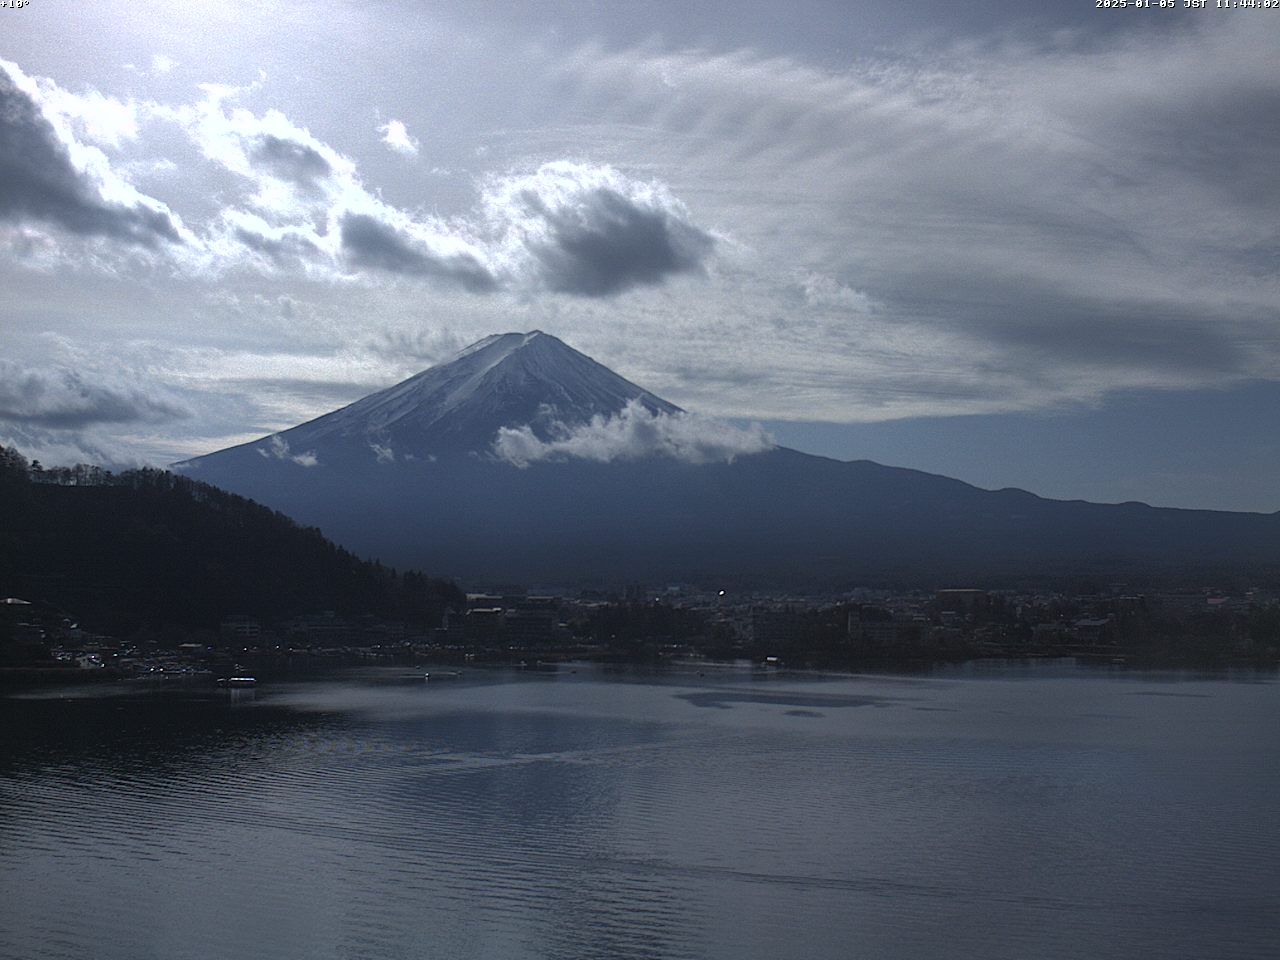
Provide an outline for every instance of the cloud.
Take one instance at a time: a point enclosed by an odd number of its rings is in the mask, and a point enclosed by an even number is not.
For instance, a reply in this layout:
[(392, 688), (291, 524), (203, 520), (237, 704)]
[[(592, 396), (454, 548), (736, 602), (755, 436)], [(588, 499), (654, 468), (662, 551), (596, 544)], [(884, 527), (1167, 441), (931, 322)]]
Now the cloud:
[[(158, 238), (189, 242), (173, 263), (193, 275), (217, 276), (229, 269), (294, 271), (337, 279), (390, 275), (432, 281), (474, 293), (547, 292), (590, 298), (610, 297), (637, 287), (657, 286), (675, 275), (703, 273), (717, 243), (663, 183), (633, 179), (610, 165), (557, 161), (485, 179), (473, 206), (448, 219), (395, 207), (362, 182), (356, 163), (274, 108), (259, 113), (236, 104), (257, 88), (202, 84), (203, 98), (192, 104), (126, 103), (97, 95), (76, 96), (47, 81), (29, 81), (13, 67), (0, 89), (8, 131), (0, 153), (0, 218), (44, 220), (81, 234), (107, 234), (154, 246)], [(113, 148), (138, 139), (141, 119), (177, 125), (214, 169), (234, 174), (210, 197), (217, 206), (199, 235), (182, 235), (168, 208), (128, 187), (99, 150), (74, 141), (70, 128)], [(382, 128), (388, 145), (403, 151), (417, 148), (402, 121), (391, 120)], [(131, 158), (124, 167), (145, 176), (163, 168), (164, 157)]]
[(674, 274), (701, 272), (716, 243), (712, 235), (692, 223), (687, 209), (664, 185), (630, 179), (612, 167), (568, 162), (545, 163), (532, 172), (489, 179), (483, 191), (478, 214), (448, 220), (415, 218), (368, 195), (352, 193), (329, 214), (337, 224), (343, 258), (348, 267), (444, 281), (474, 293), (547, 291), (591, 298), (613, 296), (633, 287), (658, 285)]
[(613, 417), (594, 416), (589, 422), (572, 428), (563, 424), (553, 425), (549, 442), (539, 439), (530, 426), (500, 428), (493, 444), (493, 455), (520, 468), (542, 460), (582, 459), (603, 462), (661, 456), (696, 464), (724, 461), (731, 462), (737, 457), (767, 451), (775, 445), (770, 435), (757, 424), (744, 430), (722, 422), (686, 413), (669, 414), (649, 411), (639, 400), (633, 400)]
[(215, 166), (235, 174), (249, 191), (232, 190), (221, 216), (243, 212), (242, 204), (278, 221), (277, 226), (309, 224), (336, 205), (349, 205), (353, 202), (379, 203), (360, 183), (354, 162), (274, 108), (259, 114), (234, 103), (256, 87), (235, 87), (216, 84), (202, 84), (204, 98), (197, 103), (175, 105), (151, 104), (148, 112), (156, 118), (176, 124), (198, 148), (205, 159)]
[(27, 370), (13, 362), (0, 360), (0, 420), (32, 427), (61, 430), (78, 430), (95, 424), (156, 423), (192, 417), (193, 412), (186, 404), (158, 390), (148, 391), (135, 385), (107, 382), (92, 382), (77, 372), (64, 369)]
[(523, 265), (526, 276), (552, 291), (590, 297), (612, 296), (635, 286), (655, 286), (674, 274), (700, 272), (716, 245), (712, 235), (692, 223), (687, 209), (663, 185), (632, 180), (610, 167), (565, 162), (545, 163), (531, 174), (503, 177), (491, 182), (483, 200), (490, 219)]
[(257, 165), (265, 167), (278, 177), (303, 185), (311, 186), (318, 180), (330, 175), (333, 168), (320, 151), (304, 142), (271, 134), (258, 136), (250, 149), (249, 158)]
[(43, 466), (68, 465), (79, 463), (87, 463), (110, 468), (129, 468), (139, 466), (140, 462), (120, 458), (118, 447), (110, 442), (102, 443), (75, 431), (41, 429), (0, 422), (0, 444), (17, 449), (31, 460), (40, 460)]
[(424, 328), (416, 324), (410, 329), (384, 329), (366, 343), (367, 349), (382, 357), (398, 362), (406, 361), (420, 365), (433, 365), (448, 359), (469, 344), (451, 330)]
[(280, 267), (288, 267), (313, 258), (322, 253), (317, 237), (310, 229), (287, 226), (274, 227), (264, 219), (255, 215), (237, 211), (228, 211), (223, 214), (231, 238)]
[(107, 237), (149, 247), (162, 242), (181, 243), (183, 238), (169, 210), (161, 203), (140, 194), (115, 175), (101, 150), (78, 143), (62, 120), (45, 114), (40, 88), (11, 63), (0, 61), (0, 221), (19, 223), (34, 221), (57, 226), (75, 235)]
[(255, 448), (258, 454), (267, 459), (275, 459), (294, 463), (309, 468), (317, 466), (319, 462), (314, 451), (309, 451), (299, 454), (292, 454), (289, 444), (281, 435), (277, 434), (270, 437), (266, 445), (261, 445)]
[(78, 95), (63, 89), (50, 81), (37, 84), (45, 113), (69, 122), (78, 137), (118, 151), (126, 142), (137, 140), (140, 130), (139, 121), (140, 105), (133, 100), (123, 101), (92, 89)]
[(281, 265), (296, 261), (316, 250), (314, 242), (306, 236), (286, 230), (271, 230), (272, 236), (258, 232), (248, 227), (242, 226), (234, 228), (232, 235), (243, 245)]
[[(1172, 389), (1275, 377), (1280, 355), (1276, 310), (1280, 193), (1269, 186), (1280, 163), (1280, 73), (1267, 69), (1275, 39), (1240, 18), (1200, 18), (1154, 33), (1051, 37), (1032, 47), (997, 41), (960, 50), (879, 54), (826, 69), (810, 59), (732, 51), (523, 45), (506, 59), (476, 57), (484, 109), (399, 114), (452, 176), (447, 181), (374, 157), (357, 167), (352, 149), (384, 150), (358, 131), (320, 125), (321, 109), (368, 116), (370, 98), (397, 102), (386, 78), (288, 103), (289, 84), (207, 88), (192, 104), (111, 104), (94, 135), (37, 80), (45, 116), (106, 151), (114, 167), (172, 204), (202, 241), (159, 247), (150, 260), (204, 258), (143, 298), (120, 294), (89, 272), (98, 264), (121, 277), (138, 258), (137, 244), (103, 244), (76, 283), (48, 282), (65, 230), (51, 220), (0, 230), (6, 293), (25, 283), (30, 330), (50, 321), (92, 337), (185, 338), (227, 349), (252, 343), (254, 360), (236, 359), (238, 375), (304, 377), (313, 359), (360, 351), (368, 362), (350, 382), (385, 383), (445, 354), (411, 331), (446, 326), (460, 346), (496, 329), (549, 329), (680, 405), (718, 416), (839, 421), (1071, 408), (1125, 389)], [(214, 277), (219, 291), (269, 286), (315, 308), (292, 325), (246, 310), (220, 324), (204, 312)], [(264, 434), (325, 410), (323, 397), (297, 393), (286, 406), (258, 407), (224, 431), (241, 437), (247, 419)], [(174, 159), (181, 177), (135, 168), (158, 153)], [(184, 387), (209, 382), (206, 368), (193, 365)], [(372, 345), (380, 329), (409, 332)]]
[(877, 306), (873, 300), (864, 293), (853, 289), (831, 277), (811, 271), (804, 271), (797, 279), (805, 301), (811, 307), (831, 307), (863, 313), (873, 312)]
[[(768, 391), (738, 392), (732, 402), (758, 415), (851, 420), (1050, 406), (1127, 387), (1177, 388), (1273, 375), (1277, 365), (1275, 259), (1280, 247), (1280, 192), (1266, 186), (1280, 160), (1280, 76), (1264, 69), (1273, 39), (1236, 20), (1202, 20), (1175, 31), (1095, 37), (1062, 35), (1035, 46), (995, 41), (984, 46), (857, 61), (836, 72), (793, 58), (735, 52), (618, 50), (589, 46), (547, 62), (562, 91), (567, 123), (535, 141), (544, 153), (592, 136), (599, 161), (643, 156), (710, 217), (732, 229), (734, 243), (718, 243), (716, 301), (670, 311), (683, 339), (703, 340), (699, 328), (718, 325), (721, 335), (705, 338), (740, 383), (775, 368), (801, 378), (773, 377)], [(627, 327), (646, 342), (646, 363), (657, 368), (662, 321)], [(1178, 92), (1178, 77), (1204, 77), (1191, 96)], [(738, 345), (764, 335), (770, 347), (756, 351)]]
[(402, 275), (429, 277), (451, 281), (472, 292), (488, 292), (497, 288), (497, 281), (477, 256), (464, 250), (437, 252), (404, 230), (398, 230), (390, 224), (371, 215), (348, 213), (340, 220), (341, 244), (349, 262), (357, 267), (372, 268)]
[(382, 140), (390, 149), (407, 156), (416, 156), (419, 151), (419, 143), (417, 139), (409, 135), (406, 126), (401, 120), (393, 119), (377, 129), (384, 134)]
[(151, 67), (153, 72), (162, 74), (170, 72), (179, 65), (179, 61), (169, 56), (162, 53), (157, 53), (152, 55), (151, 60)]

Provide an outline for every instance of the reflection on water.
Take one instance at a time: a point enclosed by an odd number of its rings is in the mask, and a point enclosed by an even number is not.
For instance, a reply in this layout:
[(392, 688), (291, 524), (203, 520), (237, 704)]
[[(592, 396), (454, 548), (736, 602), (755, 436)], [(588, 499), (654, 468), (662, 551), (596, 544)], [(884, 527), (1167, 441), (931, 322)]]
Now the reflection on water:
[(347, 681), (227, 691), (118, 685), (0, 699), (0, 958), (396, 957), (680, 957), (773, 958), (1276, 957), (1280, 951), (1280, 832), (1276, 825), (1280, 704), (1274, 676), (1206, 677), (1014, 667), (953, 668), (921, 676), (805, 676), (719, 669), (639, 671), (583, 667), (546, 674), (475, 670), (449, 684), (396, 685), (371, 672)]

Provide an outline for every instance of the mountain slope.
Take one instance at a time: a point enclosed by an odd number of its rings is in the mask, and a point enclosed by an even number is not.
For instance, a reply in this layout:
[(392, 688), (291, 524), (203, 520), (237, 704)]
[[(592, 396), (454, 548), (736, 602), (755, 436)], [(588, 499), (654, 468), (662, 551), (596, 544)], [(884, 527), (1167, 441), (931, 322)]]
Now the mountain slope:
[[(184, 463), (194, 476), (271, 504), (363, 553), (474, 579), (578, 580), (735, 578), (760, 583), (894, 580), (926, 583), (949, 579), (1075, 574), (1176, 576), (1211, 570), (1259, 570), (1280, 562), (1280, 517), (1048, 500), (1017, 490), (985, 491), (952, 479), (861, 461), (843, 463), (782, 448), (691, 458), (680, 453), (689, 448), (655, 442), (673, 424), (684, 430), (696, 420), (543, 333), (490, 336), (449, 362), (317, 420), (262, 440)], [(554, 455), (518, 468), (493, 453), (498, 430), (525, 428), (538, 439), (588, 438), (552, 448)], [(635, 428), (622, 446), (600, 450), (599, 439), (617, 440), (617, 424)], [(629, 402), (647, 413), (628, 420)]]

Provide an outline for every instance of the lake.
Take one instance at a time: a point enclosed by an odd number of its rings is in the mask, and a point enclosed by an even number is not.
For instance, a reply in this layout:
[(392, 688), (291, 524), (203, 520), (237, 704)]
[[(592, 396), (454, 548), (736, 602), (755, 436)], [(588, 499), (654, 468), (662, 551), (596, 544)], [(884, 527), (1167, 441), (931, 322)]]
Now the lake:
[(468, 669), (460, 679), (410, 685), (375, 670), (323, 682), (266, 684), (247, 691), (133, 682), (4, 694), (0, 709), (0, 958), (194, 959), (199, 958), (806, 958), (1268, 958), (1280, 957), (1280, 686), (1274, 673), (1148, 673), (1056, 663), (985, 663), (911, 675), (811, 675), (706, 664), (655, 670), (565, 664), (557, 670)]

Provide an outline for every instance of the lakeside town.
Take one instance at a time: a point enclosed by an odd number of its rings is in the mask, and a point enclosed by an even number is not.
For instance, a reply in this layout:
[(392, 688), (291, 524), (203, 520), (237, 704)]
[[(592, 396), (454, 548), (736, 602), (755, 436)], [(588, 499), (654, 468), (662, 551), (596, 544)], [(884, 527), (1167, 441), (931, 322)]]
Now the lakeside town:
[(1280, 595), (1264, 589), (1131, 593), (1122, 584), (1092, 593), (1028, 592), (958, 588), (896, 592), (862, 587), (837, 596), (734, 594), (671, 585), (655, 590), (637, 585), (618, 593), (584, 591), (575, 596), (520, 590), (465, 594), (465, 602), (446, 609), (437, 623), (415, 623), (369, 615), (341, 616), (331, 610), (271, 620), (233, 613), (207, 629), (143, 628), (124, 638), (99, 634), (82, 626), (71, 612), (17, 597), (0, 598), (0, 676), (13, 682), (120, 678), (220, 678), (243, 672), (268, 677), (312, 673), (336, 666), (490, 663), (544, 664), (572, 660), (655, 662), (675, 660), (746, 660), (779, 667), (848, 668), (883, 662), (1069, 657), (1142, 665), (1280, 663)]

